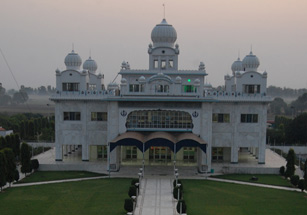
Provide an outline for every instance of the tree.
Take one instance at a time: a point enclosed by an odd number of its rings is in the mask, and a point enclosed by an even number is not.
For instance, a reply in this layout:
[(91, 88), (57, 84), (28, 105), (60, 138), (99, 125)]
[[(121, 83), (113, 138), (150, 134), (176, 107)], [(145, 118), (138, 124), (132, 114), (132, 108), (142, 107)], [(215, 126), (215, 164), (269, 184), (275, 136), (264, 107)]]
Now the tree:
[(285, 114), (289, 113), (287, 104), (286, 104), (282, 98), (278, 97), (277, 97), (270, 103), (269, 108), (270, 112), (276, 115)]
[(25, 143), (22, 143), (21, 148), (21, 172), (25, 174), (31, 172), (31, 153), (29, 145)]
[(129, 189), (128, 193), (129, 197), (136, 196), (136, 187), (133, 185), (132, 184), (129, 188)]
[(305, 188), (304, 179), (300, 179), (298, 183), (298, 188), (301, 189), (302, 193), (304, 190), (305, 189), (307, 188)]
[(14, 142), (13, 147), (13, 151), (15, 155), (15, 157), (18, 161), (19, 160), (20, 150), (20, 138), (18, 134), (14, 134), (13, 136)]
[[(180, 213), (186, 213), (187, 209), (187, 208), (186, 204), (184, 200), (179, 200), (176, 207), (178, 213), (182, 212)], [(181, 210), (180, 212), (180, 208), (181, 206)]]
[(300, 179), (298, 175), (292, 175), (290, 178), (290, 182), (296, 187), (297, 186)]
[(307, 113), (303, 113), (292, 120), (292, 121), (286, 128), (286, 134), (285, 132), (286, 138), (286, 142), (289, 143), (293, 144), (294, 143), (299, 143), (303, 144), (307, 143)]
[(305, 188), (307, 191), (307, 158), (304, 165), (304, 176)]
[(31, 164), (33, 169), (36, 171), (39, 167), (39, 161), (37, 159), (33, 159), (32, 161), (31, 159)]
[(2, 150), (5, 156), (6, 160), (6, 181), (10, 183), (9, 184), (11, 187), (11, 183), (14, 181), (15, 171), (16, 169), (15, 156), (11, 148), (6, 148)]
[(124, 209), (128, 212), (132, 212), (133, 210), (133, 203), (132, 199), (125, 199)]
[(10, 104), (12, 99), (11, 98), (9, 95), (0, 95), (0, 105), (6, 105)]
[(28, 100), (28, 96), (26, 92), (18, 92), (14, 93), (12, 100), (14, 102), (18, 104), (23, 103), (24, 103)]
[(2, 192), (2, 187), (6, 185), (7, 180), (6, 179), (6, 162), (5, 155), (1, 150), (0, 153), (0, 187)]
[(19, 173), (19, 172), (16, 168), (15, 170), (14, 179), (17, 183), (19, 179), (20, 178)]
[(286, 177), (290, 177), (294, 175), (295, 171), (295, 153), (293, 149), (291, 149), (293, 148), (289, 149), (288, 154), (286, 160), (287, 160), (286, 169), (285, 175)]

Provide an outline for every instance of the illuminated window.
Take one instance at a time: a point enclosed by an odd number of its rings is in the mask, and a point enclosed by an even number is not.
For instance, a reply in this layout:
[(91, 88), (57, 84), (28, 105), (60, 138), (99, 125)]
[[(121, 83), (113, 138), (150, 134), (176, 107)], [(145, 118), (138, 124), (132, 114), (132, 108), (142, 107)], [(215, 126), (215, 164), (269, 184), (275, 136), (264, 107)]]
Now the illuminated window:
[(100, 159), (105, 159), (103, 160), (107, 159), (107, 153), (108, 155), (107, 150), (107, 146), (97, 146), (97, 158)]
[(174, 63), (172, 59), (169, 60), (169, 65), (168, 66), (169, 68), (173, 68), (174, 67)]
[(126, 159), (136, 159), (137, 157), (137, 147), (133, 146), (127, 146), (126, 149)]
[(212, 116), (212, 122), (223, 123), (229, 123), (230, 121), (230, 114), (221, 114), (213, 113)]
[(91, 121), (107, 121), (107, 112), (91, 112)]
[(187, 93), (192, 93), (197, 92), (197, 88), (192, 85), (183, 85), (182, 88), (182, 92)]
[(166, 69), (166, 60), (161, 60), (161, 69)]
[(184, 147), (183, 150), (183, 160), (186, 161), (193, 161), (191, 162), (195, 161), (196, 149), (192, 147)]
[(154, 69), (157, 69), (158, 67), (158, 60), (154, 60)]
[(212, 161), (223, 161), (223, 148), (217, 147), (212, 147)]

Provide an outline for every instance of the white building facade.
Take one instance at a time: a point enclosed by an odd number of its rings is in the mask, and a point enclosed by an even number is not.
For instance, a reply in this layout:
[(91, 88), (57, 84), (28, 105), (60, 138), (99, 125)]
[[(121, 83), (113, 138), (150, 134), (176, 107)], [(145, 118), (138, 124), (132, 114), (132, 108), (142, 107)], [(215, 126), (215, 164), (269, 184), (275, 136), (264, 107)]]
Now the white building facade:
[(185, 165), (198, 166), (199, 172), (210, 170), (212, 162), (221, 162), (238, 163), (240, 150), (247, 149), (256, 156), (259, 164), (265, 164), (267, 105), (272, 99), (266, 95), (267, 72), (258, 72), (259, 60), (252, 52), (242, 60), (235, 61), (232, 66), (232, 75), (225, 75), (225, 90), (221, 91), (214, 90), (210, 85), (205, 84), (207, 75), (204, 63), (200, 63), (199, 68), (195, 70), (178, 70), (179, 45), (175, 44), (177, 37), (176, 29), (164, 19), (161, 23), (155, 26), (151, 34), (152, 44), (148, 45), (149, 63), (149, 70), (132, 70), (128, 62), (123, 62), (119, 74), (121, 78), (120, 84), (111, 83), (105, 88), (102, 74), (96, 74), (97, 64), (90, 58), (85, 61), (81, 70), (82, 61), (79, 55), (73, 51), (65, 57), (66, 71), (56, 70), (56, 92), (51, 98), (55, 103), (56, 149), (56, 161), (62, 161), (64, 157), (76, 148), (82, 148), (82, 161), (100, 160), (109, 163), (112, 170), (119, 170), (120, 165), (138, 164), (143, 162), (147, 165), (171, 165), (175, 159), (178, 165)]

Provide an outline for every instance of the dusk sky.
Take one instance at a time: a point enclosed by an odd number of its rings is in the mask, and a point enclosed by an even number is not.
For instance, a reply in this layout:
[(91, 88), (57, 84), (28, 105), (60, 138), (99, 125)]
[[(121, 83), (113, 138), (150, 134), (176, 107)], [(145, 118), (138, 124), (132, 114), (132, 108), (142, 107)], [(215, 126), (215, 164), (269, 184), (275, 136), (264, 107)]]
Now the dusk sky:
[[(163, 20), (163, 2), (166, 6), (166, 19), (168, 23), (173, 25), (177, 32), (177, 42), (180, 48), (179, 63), (179, 69), (198, 69), (200, 60), (205, 63), (208, 75), (206, 80), (215, 87), (224, 84), (224, 75), (231, 74), (231, 64), (237, 59), (239, 51), (241, 60), (250, 52), (251, 46), (254, 54), (261, 60), (259, 70), (268, 72), (268, 85), (296, 88), (307, 88), (307, 0), (301, 0), (163, 0), (15, 0), (0, 0), (0, 47), (19, 84), (27, 86), (37, 87), (50, 85), (55, 87), (55, 69), (65, 69), (64, 58), (72, 49), (72, 43), (75, 50), (81, 57), (83, 62), (89, 57), (90, 49), (92, 58), (96, 60), (98, 67), (97, 73), (104, 73), (106, 85), (114, 79), (119, 71), (122, 61), (128, 61), (132, 69), (148, 69), (148, 57), (147, 50), (152, 29)], [(6, 89), (17, 88), (13, 78), (1, 54), (0, 56), (0, 81)], [(115, 81), (120, 84), (120, 77)]]

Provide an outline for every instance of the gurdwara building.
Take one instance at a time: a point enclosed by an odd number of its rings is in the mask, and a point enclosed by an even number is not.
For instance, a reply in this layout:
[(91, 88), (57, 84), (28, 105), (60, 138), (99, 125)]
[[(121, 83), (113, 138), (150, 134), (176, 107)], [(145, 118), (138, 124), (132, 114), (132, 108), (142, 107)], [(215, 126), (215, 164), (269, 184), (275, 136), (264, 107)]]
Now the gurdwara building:
[(152, 43), (148, 45), (149, 68), (141, 70), (131, 69), (128, 62), (123, 62), (119, 74), (120, 84), (112, 83), (104, 86), (104, 75), (96, 73), (97, 65), (91, 57), (83, 63), (80, 57), (74, 50), (65, 57), (66, 70), (56, 70), (56, 92), (50, 99), (55, 102), (56, 156), (56, 161), (60, 161), (75, 148), (82, 150), (82, 161), (94, 161), (108, 162), (111, 171), (118, 171), (121, 165), (139, 164), (144, 163), (148, 165), (171, 165), (175, 159), (177, 165), (197, 166), (200, 172), (209, 171), (213, 162), (238, 163), (241, 149), (249, 150), (258, 160), (258, 164), (265, 164), (267, 105), (272, 99), (266, 95), (267, 73), (258, 71), (260, 63), (258, 57), (251, 52), (242, 60), (238, 59), (231, 66), (232, 74), (224, 76), (225, 86), (221, 89), (216, 89), (206, 82), (207, 73), (204, 62), (200, 62), (199, 67), (194, 70), (182, 70), (178, 68), (179, 45), (175, 44), (177, 37), (176, 29), (163, 19), (161, 23), (156, 25), (151, 32)]

